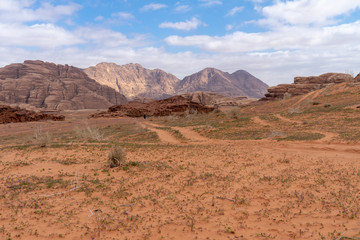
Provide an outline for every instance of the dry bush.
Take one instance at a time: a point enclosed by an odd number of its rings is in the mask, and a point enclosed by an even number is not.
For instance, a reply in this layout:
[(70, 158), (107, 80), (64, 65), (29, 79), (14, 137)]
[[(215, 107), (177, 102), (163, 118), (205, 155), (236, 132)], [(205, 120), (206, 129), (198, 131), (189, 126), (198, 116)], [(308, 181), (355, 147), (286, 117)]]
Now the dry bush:
[(104, 140), (104, 137), (100, 132), (98, 128), (94, 128), (90, 127), (90, 125), (86, 122), (84, 123), (85, 127), (86, 128), (81, 129), (77, 127), (78, 128), (75, 128), (76, 135), (81, 138), (87, 139), (90, 140), (99, 141)]
[(117, 145), (115, 146), (113, 146), (110, 151), (108, 156), (109, 164), (110, 168), (119, 167), (117, 166), (125, 165), (126, 159), (126, 155), (124, 151), (121, 146)]
[(285, 93), (283, 96), (283, 100), (286, 100), (292, 97), (292, 95), (290, 93), (286, 92)]
[(52, 138), (48, 131), (45, 132), (45, 134), (42, 130), (42, 126), (38, 126), (34, 131), (33, 138), (32, 140), (34, 144), (40, 147), (46, 147), (51, 142)]
[(288, 136), (284, 133), (284, 132), (276, 130), (273, 130), (269, 136), (269, 138), (280, 138)]
[(229, 119), (237, 119), (241, 117), (241, 113), (239, 112), (238, 108), (231, 108), (231, 109), (225, 112), (226, 117)]
[(291, 114), (297, 114), (302, 113), (302, 111), (299, 106), (295, 107), (292, 107), (288, 109), (288, 113)]

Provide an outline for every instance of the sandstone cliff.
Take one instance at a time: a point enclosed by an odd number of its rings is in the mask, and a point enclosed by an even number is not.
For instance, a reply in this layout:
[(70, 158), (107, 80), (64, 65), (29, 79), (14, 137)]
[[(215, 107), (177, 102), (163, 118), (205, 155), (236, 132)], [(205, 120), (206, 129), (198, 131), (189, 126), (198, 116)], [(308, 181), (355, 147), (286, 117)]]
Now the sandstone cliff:
[(285, 95), (294, 96), (305, 94), (315, 90), (323, 88), (331, 84), (341, 83), (346, 81), (353, 80), (350, 74), (336, 73), (327, 73), (319, 76), (301, 77), (294, 77), (294, 84), (282, 84), (272, 87), (268, 88), (268, 92), (262, 100), (269, 100), (283, 98)]
[(266, 92), (268, 86), (260, 80), (250, 74), (246, 71), (240, 70), (231, 74), (212, 68), (207, 68), (199, 72), (184, 78), (181, 82), (179, 82), (176, 88), (177, 94), (181, 94), (189, 92), (201, 91), (205, 91), (214, 92), (222, 95), (231, 97), (240, 96), (244, 96), (252, 98), (261, 98)]
[(0, 102), (4, 102), (9, 104), (16, 103), (25, 103), (40, 108), (63, 110), (70, 109), (91, 109), (106, 108), (112, 105), (126, 103), (127, 101), (125, 97), (113, 89), (109, 87), (101, 85), (94, 80), (89, 78), (83, 71), (75, 67), (65, 65), (58, 65), (51, 63), (40, 61), (26, 61), (22, 64), (13, 64), (0, 68)]
[(159, 69), (150, 70), (145, 68), (138, 64), (129, 64), (120, 66), (114, 63), (100, 63), (93, 67), (89, 67), (83, 71), (90, 77), (94, 79), (101, 84), (106, 85), (117, 90), (119, 92), (124, 95), (129, 99), (140, 98), (149, 98), (160, 99), (168, 97), (175, 94), (175, 86), (179, 80), (178, 78), (171, 74), (165, 72)]

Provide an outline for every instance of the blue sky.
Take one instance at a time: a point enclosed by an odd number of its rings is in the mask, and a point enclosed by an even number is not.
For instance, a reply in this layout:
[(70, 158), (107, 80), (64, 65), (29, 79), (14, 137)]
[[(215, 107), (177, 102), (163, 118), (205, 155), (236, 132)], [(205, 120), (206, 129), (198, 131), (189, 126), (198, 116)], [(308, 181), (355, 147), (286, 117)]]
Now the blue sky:
[(360, 51), (360, 0), (236, 0), (232, 1), (220, 0), (145, 1), (137, 0), (0, 0), (0, 66), (29, 59), (38, 59), (63, 64), (68, 64), (84, 68), (102, 62), (114, 62), (120, 65), (130, 63), (139, 63), (149, 69), (158, 68), (174, 74), (181, 79), (185, 76), (201, 70), (206, 67), (214, 67), (230, 73), (243, 68), (270, 85), (292, 82), (295, 76), (318, 75), (327, 72), (345, 72), (355, 74), (360, 72), (360, 62), (358, 58)]

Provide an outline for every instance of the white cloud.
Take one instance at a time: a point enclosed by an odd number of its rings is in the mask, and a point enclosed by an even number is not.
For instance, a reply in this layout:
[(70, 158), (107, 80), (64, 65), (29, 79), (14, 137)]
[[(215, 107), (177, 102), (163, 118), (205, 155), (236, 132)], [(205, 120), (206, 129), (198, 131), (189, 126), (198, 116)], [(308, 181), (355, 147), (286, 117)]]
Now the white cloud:
[(347, 13), (360, 7), (360, 1), (348, 0), (296, 0), (292, 1), (278, 1), (273, 5), (264, 7), (262, 11), (266, 18), (260, 22), (264, 24), (277, 25), (281, 24), (300, 25), (325, 25), (337, 22), (336, 17)]
[(208, 7), (216, 5), (221, 5), (222, 3), (222, 1), (218, 0), (197, 0), (204, 3), (200, 5)]
[(33, 5), (35, 1), (29, 1), (11, 0), (13, 1), (5, 0), (1, 0), (0, 7), (0, 22), (12, 22), (10, 23), (18, 22), (32, 22), (36, 21), (55, 22), (65, 17), (72, 15), (82, 7), (78, 4), (72, 3), (68, 5), (58, 5), (54, 6), (46, 2), (42, 3), (41, 7), (34, 9), (28, 8)]
[(177, 12), (186, 12), (191, 11), (192, 8), (188, 5), (180, 5), (176, 6), (174, 10)]
[(226, 25), (225, 29), (228, 31), (232, 30), (234, 27), (233, 25), (229, 24), (227, 25)]
[(226, 15), (227, 16), (233, 16), (238, 13), (242, 11), (243, 11), (244, 7), (235, 7), (231, 9)]
[(73, 45), (83, 43), (83, 40), (74, 34), (69, 31), (63, 29), (52, 24), (37, 24), (29, 26), (13, 23), (15, 24), (6, 24), (0, 23), (0, 37), (1, 41), (0, 46), (14, 46), (48, 48), (54, 48), (62, 46)]
[(190, 20), (188, 20), (184, 22), (164, 22), (159, 25), (160, 28), (171, 28), (179, 30), (183, 30), (187, 31), (191, 30), (196, 29), (201, 25), (203, 24), (200, 20), (195, 17)]
[(184, 37), (176, 36), (176, 35), (167, 37), (165, 40), (169, 45), (178, 46), (195, 46), (207, 51), (220, 52), (244, 52), (257, 51), (288, 50), (307, 49), (311, 48), (315, 49), (324, 47), (325, 46), (330, 48), (335, 47), (351, 45), (356, 46), (360, 46), (360, 21), (355, 22), (332, 27), (315, 28), (295, 27), (283, 27), (276, 30), (278, 31), (272, 31), (256, 33), (235, 32), (221, 37), (217, 36), (197, 35)]
[(95, 48), (99, 48), (103, 47), (110, 48), (129, 46), (133, 47), (142, 46), (146, 43), (146, 37), (143, 35), (138, 35), (133, 38), (129, 38), (125, 35), (119, 32), (114, 31), (109, 29), (93, 28), (80, 28), (75, 31), (76, 36), (84, 40), (87, 45), (95, 44)]
[(103, 21), (104, 19), (104, 17), (102, 16), (98, 16), (93, 20), (98, 21)]
[(118, 17), (122, 19), (127, 20), (134, 19), (134, 17), (131, 13), (123, 12), (116, 12), (118, 13), (113, 13), (112, 16), (114, 17)]
[(147, 5), (146, 5), (141, 8), (142, 11), (157, 10), (164, 8), (168, 7), (166, 6), (168, 5), (156, 3), (152, 3)]

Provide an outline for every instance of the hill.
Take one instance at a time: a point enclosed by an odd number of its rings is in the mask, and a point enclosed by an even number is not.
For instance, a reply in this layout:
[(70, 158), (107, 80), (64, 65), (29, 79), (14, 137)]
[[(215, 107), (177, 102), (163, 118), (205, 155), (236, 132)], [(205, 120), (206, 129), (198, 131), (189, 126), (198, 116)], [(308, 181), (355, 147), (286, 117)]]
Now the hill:
[(63, 110), (67, 109), (89, 109), (106, 108), (112, 105), (117, 104), (126, 103), (127, 101), (125, 97), (113, 89), (109, 87), (101, 85), (94, 80), (89, 78), (81, 69), (66, 65), (58, 65), (51, 63), (40, 61), (26, 61), (23, 63), (11, 64), (0, 69), (0, 101), (9, 104), (18, 103), (25, 103), (40, 108)]
[(268, 85), (263, 82), (242, 69), (231, 74), (219, 70), (214, 68), (207, 68), (203, 70), (192, 75), (186, 77), (176, 86), (176, 90), (177, 94), (187, 93), (188, 92), (203, 91), (214, 92), (222, 95), (231, 97), (244, 96), (252, 98), (260, 98), (267, 92)]

